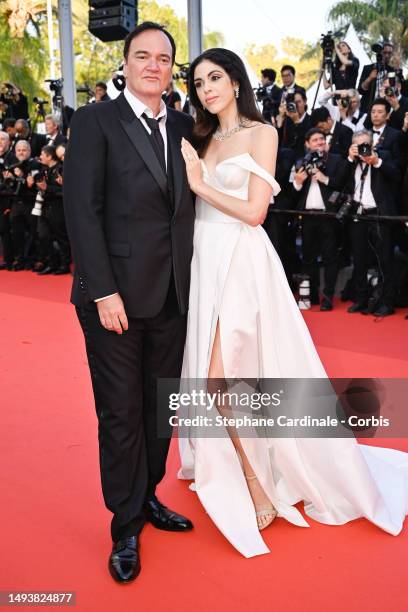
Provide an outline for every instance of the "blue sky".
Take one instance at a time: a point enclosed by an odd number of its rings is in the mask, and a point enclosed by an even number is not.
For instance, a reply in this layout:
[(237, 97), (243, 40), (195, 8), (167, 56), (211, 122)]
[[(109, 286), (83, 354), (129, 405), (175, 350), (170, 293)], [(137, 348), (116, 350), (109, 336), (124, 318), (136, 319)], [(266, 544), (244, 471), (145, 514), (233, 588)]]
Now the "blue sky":
[[(247, 44), (253, 42), (260, 45), (271, 43), (279, 49), (280, 40), (286, 36), (298, 37), (311, 42), (316, 41), (327, 28), (326, 16), (331, 6), (335, 4), (334, 0), (272, 0), (202, 0), (203, 18), (204, 29), (223, 31), (227, 47), (235, 51), (242, 51)], [(179, 16), (187, 16), (187, 0), (158, 0), (160, 4), (170, 5)]]

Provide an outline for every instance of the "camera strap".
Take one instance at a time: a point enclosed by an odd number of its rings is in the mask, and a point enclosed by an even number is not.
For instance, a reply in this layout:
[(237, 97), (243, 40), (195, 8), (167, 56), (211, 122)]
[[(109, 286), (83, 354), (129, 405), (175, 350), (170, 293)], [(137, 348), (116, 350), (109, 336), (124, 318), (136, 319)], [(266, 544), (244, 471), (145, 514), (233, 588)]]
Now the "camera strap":
[[(359, 202), (359, 207), (357, 212), (360, 214), (363, 207), (362, 202), (363, 193), (365, 181), (370, 167), (369, 164), (366, 164), (362, 171), (360, 178), (359, 193), (359, 197), (358, 204)], [(362, 166), (361, 162), (359, 162), (359, 166), (361, 167)]]

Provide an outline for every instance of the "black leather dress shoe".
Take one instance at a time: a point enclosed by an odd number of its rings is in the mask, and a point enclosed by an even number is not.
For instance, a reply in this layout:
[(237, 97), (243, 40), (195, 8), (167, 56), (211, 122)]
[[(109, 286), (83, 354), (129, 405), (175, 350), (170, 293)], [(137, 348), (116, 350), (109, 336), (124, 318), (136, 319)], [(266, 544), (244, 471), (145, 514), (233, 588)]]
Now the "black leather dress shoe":
[(141, 570), (140, 560), (138, 546), (138, 536), (129, 536), (131, 537), (124, 538), (113, 544), (112, 552), (109, 558), (108, 568), (111, 575), (117, 582), (126, 583), (133, 581), (137, 577)]
[(156, 527), (156, 528), (169, 531), (190, 531), (193, 527), (192, 522), (187, 518), (167, 508), (167, 507), (160, 503), (156, 496), (152, 496), (145, 504), (146, 519)]
[(68, 267), (63, 266), (61, 267), (56, 269), (53, 273), (55, 275), (60, 275), (69, 274), (70, 272), (70, 268)]
[(379, 307), (374, 311), (373, 315), (377, 317), (381, 317), (388, 316), (394, 314), (394, 309), (386, 305), (383, 305)]
[(329, 311), (333, 310), (333, 305), (331, 300), (325, 297), (322, 301), (320, 307), (320, 311)]
[(367, 308), (367, 304), (362, 302), (359, 302), (355, 303), (347, 309), (347, 312), (352, 313), (362, 312), (366, 310)]

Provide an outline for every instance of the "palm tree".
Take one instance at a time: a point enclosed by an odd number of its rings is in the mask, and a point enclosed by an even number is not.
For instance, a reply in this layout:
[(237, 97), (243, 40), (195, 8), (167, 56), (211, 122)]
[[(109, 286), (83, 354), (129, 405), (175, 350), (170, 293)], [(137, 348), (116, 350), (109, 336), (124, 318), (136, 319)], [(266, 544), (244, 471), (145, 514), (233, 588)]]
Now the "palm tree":
[(394, 57), (399, 58), (402, 63), (408, 59), (408, 0), (341, 0), (329, 11), (329, 18), (333, 23), (336, 29), (352, 23), (355, 29), (367, 46), (382, 39), (393, 42), (395, 49)]

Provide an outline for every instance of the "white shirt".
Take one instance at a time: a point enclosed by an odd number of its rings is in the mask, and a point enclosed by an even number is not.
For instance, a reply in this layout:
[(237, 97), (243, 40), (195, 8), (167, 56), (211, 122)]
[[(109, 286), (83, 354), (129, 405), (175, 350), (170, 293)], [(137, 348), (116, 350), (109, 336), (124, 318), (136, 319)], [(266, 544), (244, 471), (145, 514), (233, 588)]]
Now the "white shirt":
[(167, 134), (166, 130), (167, 108), (163, 100), (160, 101), (160, 107), (158, 115), (155, 117), (152, 110), (133, 94), (132, 94), (126, 86), (124, 91), (124, 95), (136, 116), (141, 122), (148, 133), (151, 134), (151, 130), (142, 116), (143, 112), (149, 117), (157, 120), (162, 118), (159, 122), (159, 127), (164, 143), (166, 166), (167, 168)]
[[(386, 124), (384, 124), (381, 128), (377, 129), (373, 127), (372, 129), (373, 133), (373, 146), (376, 146), (381, 137), (386, 126)], [(381, 133), (374, 133), (374, 129), (375, 130)]]
[(360, 202), (360, 198), (361, 196), (361, 204), (364, 209), (368, 209), (377, 207), (371, 188), (371, 166), (368, 166), (368, 171), (365, 177), (362, 194), (360, 197), (361, 186), (361, 177), (364, 169), (367, 164), (363, 163), (362, 165), (358, 164), (355, 171), (355, 186), (354, 199), (356, 202)]
[[(310, 183), (309, 191), (306, 199), (305, 208), (307, 210), (325, 210), (325, 205), (321, 193), (318, 181), (312, 179)], [(301, 191), (303, 184), (299, 185), (293, 180), (293, 185), (296, 191)]]
[[(167, 134), (166, 130), (167, 108), (163, 100), (160, 101), (160, 107), (158, 115), (155, 117), (152, 110), (133, 94), (132, 94), (126, 86), (124, 91), (124, 95), (136, 116), (140, 121), (148, 133), (151, 134), (151, 130), (142, 116), (144, 112), (147, 116), (157, 120), (162, 117), (162, 118), (159, 122), (159, 127), (164, 143), (166, 167), (167, 169)], [(116, 293), (93, 300), (96, 302), (100, 301), (117, 294)]]

